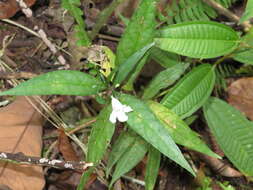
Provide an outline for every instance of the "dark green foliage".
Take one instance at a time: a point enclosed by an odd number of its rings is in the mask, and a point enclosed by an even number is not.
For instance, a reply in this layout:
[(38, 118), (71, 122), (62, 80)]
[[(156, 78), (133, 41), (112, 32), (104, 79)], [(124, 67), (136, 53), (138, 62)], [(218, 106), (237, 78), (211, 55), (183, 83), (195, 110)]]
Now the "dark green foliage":
[(22, 83), (16, 87), (6, 91), (0, 93), (0, 95), (27, 95), (25, 96), (34, 95), (50, 95), (54, 94), (59, 95), (84, 95), (82, 96), (96, 94), (105, 89), (106, 87), (101, 81), (88, 74), (79, 71), (69, 70), (60, 70), (46, 73), (33, 78), (27, 81)]
[[(156, 12), (156, 4), (157, 0), (142, 0), (139, 6), (135, 12), (127, 26), (127, 27), (118, 45), (116, 55), (116, 65), (123, 64), (129, 57), (142, 48), (148, 44), (152, 42), (155, 35), (156, 19), (155, 20)], [(133, 72), (128, 81), (125, 88), (128, 90), (133, 90), (133, 84), (135, 80), (142, 68), (146, 62), (148, 56), (145, 56), (140, 62)]]
[(231, 162), (243, 173), (248, 176), (253, 176), (253, 148), (252, 150), (253, 144), (253, 123), (248, 120), (244, 115), (230, 105), (223, 101), (217, 98), (210, 98), (207, 103), (204, 107), (204, 114), (208, 124), (213, 134), (219, 145)]

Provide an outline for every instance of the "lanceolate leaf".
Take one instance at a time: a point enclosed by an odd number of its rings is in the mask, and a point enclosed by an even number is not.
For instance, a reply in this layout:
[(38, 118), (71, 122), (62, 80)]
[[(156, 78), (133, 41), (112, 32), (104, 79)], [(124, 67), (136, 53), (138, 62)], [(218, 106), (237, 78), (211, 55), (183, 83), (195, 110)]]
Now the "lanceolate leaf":
[(154, 97), (161, 89), (166, 88), (174, 83), (184, 72), (188, 67), (190, 65), (187, 63), (177, 62), (179, 63), (170, 68), (165, 69), (167, 70), (162, 71), (156, 76), (155, 77), (145, 89), (144, 92), (142, 99), (150, 99)]
[(14, 88), (0, 93), (0, 95), (27, 95), (25, 96), (34, 95), (53, 95), (51, 94), (60, 95), (90, 95), (95, 94), (107, 87), (99, 80), (87, 74), (78, 71), (66, 70), (62, 70), (60, 71), (55, 71), (40, 75), (20, 84)]
[(253, 65), (253, 47), (252, 49), (253, 43), (253, 26), (248, 33), (244, 36), (243, 35), (242, 42), (243, 42), (242, 44), (247, 47), (248, 46), (250, 47), (248, 48), (242, 48), (236, 52), (235, 51), (235, 56), (234, 54), (233, 59), (235, 59), (235, 60), (246, 64), (250, 64)]
[(181, 79), (169, 93), (162, 99), (161, 103), (166, 107), (170, 109), (182, 118), (185, 118), (189, 116), (193, 113), (203, 105), (210, 95), (214, 86), (215, 80), (215, 74), (214, 69), (211, 65), (207, 64), (203, 64), (195, 68)]
[(225, 154), (232, 163), (243, 173), (248, 176), (253, 176), (253, 148), (252, 150), (253, 144), (253, 123), (247, 120), (246, 117), (237, 110), (225, 102), (217, 98), (210, 98), (204, 106), (204, 114), (207, 121), (208, 125), (211, 129), (212, 134), (214, 135), (218, 143)]
[(110, 115), (112, 111), (111, 105), (109, 105), (102, 110), (99, 115), (97, 121), (93, 124), (91, 133), (89, 139), (88, 143), (87, 162), (92, 162), (96, 164), (101, 160), (104, 154), (114, 132), (115, 124), (111, 123), (109, 120)]
[(198, 137), (196, 133), (189, 128), (186, 123), (182, 120), (173, 112), (167, 108), (162, 105), (153, 101), (148, 101), (149, 106), (151, 109), (162, 123), (166, 129), (167, 130), (168, 130), (172, 138), (176, 143), (187, 147), (191, 149), (208, 155), (214, 157), (220, 158), (218, 155), (211, 151), (207, 145)]
[(124, 63), (129, 57), (142, 48), (153, 41), (155, 30), (156, 23), (155, 18), (155, 11), (156, 5), (155, 7), (156, 0), (142, 0), (139, 6), (132, 17), (120, 41), (117, 49), (116, 58), (116, 65)]
[(241, 23), (245, 21), (248, 20), (253, 17), (253, 0), (247, 0), (247, 3), (246, 8), (243, 15), (242, 16), (240, 20), (240, 24)]
[(148, 149), (148, 145), (141, 137), (137, 136), (135, 136), (134, 142), (131, 144), (120, 158), (118, 161), (114, 172), (112, 178), (110, 185), (111, 187), (112, 185), (112, 184), (124, 174), (131, 170), (134, 167), (142, 160), (146, 153)]
[[(89, 138), (88, 145), (88, 149), (86, 161), (88, 162), (92, 162), (96, 166), (103, 157), (109, 143), (114, 132), (115, 127), (114, 124), (109, 121), (109, 118), (112, 110), (111, 105), (109, 105), (102, 110), (99, 115), (97, 121), (93, 124), (91, 133)], [(81, 178), (80, 183), (78, 186), (78, 190), (79, 190), (83, 189), (94, 169), (95, 168), (91, 168), (83, 174)]]
[(160, 163), (161, 156), (160, 152), (156, 149), (150, 146), (148, 154), (148, 159), (146, 167), (145, 178), (145, 190), (153, 190), (155, 185), (156, 179), (158, 175)]
[(166, 68), (168, 68), (174, 66), (180, 62), (180, 56), (176, 54), (168, 52), (168, 51), (161, 50), (160, 48), (154, 47), (150, 50), (150, 58), (154, 60), (162, 66)]
[(249, 48), (244, 48), (244, 49), (237, 53), (235, 55), (233, 58), (234, 59), (237, 61), (241, 62), (242, 63), (253, 65), (253, 49)]
[[(142, 48), (148, 44), (152, 42), (155, 34), (156, 21), (155, 16), (156, 18), (156, 4), (157, 0), (141, 0), (139, 6), (132, 17), (119, 43), (116, 54), (116, 65), (123, 64), (129, 57)], [(125, 86), (125, 89), (129, 90), (133, 90), (133, 84), (135, 80), (142, 68), (146, 62), (148, 56), (144, 56), (143, 58), (136, 67), (134, 71), (132, 72), (130, 77)]]
[(182, 55), (191, 57), (196, 58), (212, 58), (220, 56), (227, 54), (231, 52), (238, 46), (239, 38), (236, 32), (232, 29), (225, 25), (214, 22), (208, 21), (195, 21), (193, 22), (188, 22), (180, 24), (173, 25), (161, 30), (159, 38), (155, 38), (156, 46), (164, 50)]
[(129, 117), (127, 121), (131, 129), (132, 129), (162, 153), (174, 161), (194, 175), (195, 175), (193, 171), (183, 156), (181, 152), (175, 143), (170, 136), (169, 132), (164, 126), (156, 117), (145, 103), (139, 100), (132, 96), (124, 94), (120, 94), (120, 101), (124, 104), (129, 106), (134, 110), (128, 114)]
[(121, 134), (113, 145), (112, 150), (110, 153), (107, 165), (106, 174), (107, 178), (108, 177), (110, 173), (112, 168), (125, 152), (133, 145), (135, 141), (136, 135), (131, 132), (122, 132)]
[(155, 43), (150, 43), (152, 44), (149, 44), (138, 51), (136, 52), (132, 55), (122, 64), (118, 66), (118, 70), (116, 75), (114, 81), (113, 80), (114, 85), (120, 84), (121, 82), (125, 80), (128, 75), (135, 69), (138, 64), (138, 63), (145, 54), (154, 44)]

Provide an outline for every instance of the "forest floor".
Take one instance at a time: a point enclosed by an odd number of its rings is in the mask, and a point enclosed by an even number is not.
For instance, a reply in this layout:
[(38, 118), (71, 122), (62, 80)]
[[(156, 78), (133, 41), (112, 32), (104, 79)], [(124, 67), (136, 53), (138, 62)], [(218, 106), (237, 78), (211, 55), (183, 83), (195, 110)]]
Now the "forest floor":
[[(75, 20), (62, 9), (60, 0), (29, 0), (25, 1), (28, 5), (32, 5), (33, 17), (28, 19), (15, 5), (15, 0), (0, 1), (0, 27), (0, 57), (1, 61), (0, 72), (1, 86), (2, 90), (9, 89), (18, 83), (44, 73), (56, 70), (68, 69), (89, 72), (85, 64), (87, 59), (87, 48), (78, 46), (72, 30)], [(14, 153), (21, 152), (26, 155), (79, 162), (83, 158), (83, 153), (77, 144), (70, 140), (63, 130), (62, 125), (66, 124), (73, 127), (71, 131), (81, 138), (83, 142), (87, 142), (90, 129), (85, 118), (94, 117), (102, 108), (92, 97), (50, 95), (52, 96), (42, 96), (33, 107), (25, 97), (1, 97), (0, 122), (0, 151)], [(190, 151), (184, 147), (180, 147), (197, 172), (197, 179), (193, 177), (170, 160), (163, 158), (161, 163), (155, 190), (188, 190), (192, 189), (205, 190), (253, 190), (253, 183), (243, 176), (237, 177), (238, 172), (226, 158), (221, 161)], [(77, 188), (83, 171), (60, 168), (16, 165), (12, 163), (0, 162), (0, 189), (5, 190), (9, 188), (14, 190), (23, 189), (71, 190)], [(129, 19), (138, 5), (137, 0), (127, 0), (125, 4), (118, 7), (101, 30), (93, 42), (93, 44), (108, 46), (115, 53), (117, 46), (126, 25), (120, 18), (120, 14)], [(253, 119), (252, 111), (253, 107), (253, 93), (248, 90), (253, 84), (253, 78), (235, 77), (226, 78), (228, 88), (223, 91), (223, 97), (246, 113), (248, 118)], [(136, 167), (115, 183), (114, 190), (140, 190), (144, 189), (143, 183), (145, 174), (145, 166), (147, 162), (146, 156)], [(84, 0), (80, 6), (83, 11), (87, 30), (91, 30), (96, 22), (96, 16), (112, 1), (108, 0)], [(213, 149), (217, 153), (224, 156), (214, 139), (206, 128), (202, 118), (196, 120), (191, 124), (191, 128), (198, 132), (202, 137)], [(136, 84), (136, 89), (140, 89), (148, 83), (163, 68), (153, 61), (145, 67)], [(108, 182), (102, 169), (98, 168), (91, 176), (85, 187), (90, 190), (99, 190), (108, 189)], [(33, 31), (35, 25), (44, 30), (49, 40), (57, 45), (57, 50), (53, 53), (38, 35), (38, 30)], [(240, 1), (229, 9), (237, 14), (241, 14), (244, 4)], [(119, 126), (112, 140), (114, 142), (121, 129)], [(47, 112), (42, 115), (38, 111), (44, 106)], [(65, 61), (56, 62), (62, 55)], [(245, 89), (243, 93), (236, 93), (241, 89)], [(225, 17), (219, 16), (216, 21)], [(106, 163), (107, 154), (103, 163)]]

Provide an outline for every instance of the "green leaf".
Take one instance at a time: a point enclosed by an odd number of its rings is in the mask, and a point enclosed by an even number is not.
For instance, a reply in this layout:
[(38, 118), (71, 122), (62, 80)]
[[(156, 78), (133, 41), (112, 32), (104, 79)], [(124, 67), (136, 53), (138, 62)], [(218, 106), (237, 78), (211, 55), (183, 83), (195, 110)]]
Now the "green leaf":
[(128, 148), (120, 158), (118, 161), (114, 171), (110, 185), (111, 186), (112, 186), (114, 182), (118, 179), (124, 174), (131, 170), (134, 167), (142, 160), (146, 153), (148, 149), (148, 145), (141, 137), (137, 136), (135, 136), (134, 142)]
[(75, 19), (77, 23), (76, 27), (75, 25), (76, 36), (77, 36), (79, 40), (77, 43), (79, 45), (87, 46), (90, 45), (90, 39), (89, 39), (87, 34), (85, 30), (85, 25), (83, 17), (82, 19), (83, 13), (83, 12), (79, 7), (81, 4), (80, 0), (62, 0), (62, 2), (61, 6), (65, 9), (69, 11), (70, 13)]
[(249, 64), (253, 65), (253, 47), (252, 49), (253, 45), (253, 26), (248, 33), (244, 36), (243, 35), (242, 41), (244, 45), (245, 46), (249, 46), (249, 48), (242, 48), (237, 52), (235, 52), (235, 56), (234, 54), (233, 59), (242, 63)]
[(150, 58), (157, 62), (158, 63), (165, 68), (173, 67), (174, 66), (180, 62), (180, 58), (177, 54), (171, 53), (167, 51), (161, 50), (161, 49), (156, 47), (152, 47), (151, 51), (150, 52)]
[(247, 3), (246, 8), (240, 20), (240, 24), (241, 23), (248, 20), (253, 17), (253, 0), (248, 0)]
[(80, 95), (84, 96), (89, 95), (96, 94), (107, 87), (99, 80), (87, 74), (78, 71), (68, 70), (62, 70), (60, 71), (55, 71), (40, 75), (20, 84), (16, 87), (6, 91), (0, 93), (0, 96), (7, 95), (27, 95), (25, 96), (34, 95), (53, 95), (51, 94), (60, 95)]
[(142, 0), (139, 6), (130, 20), (130, 21), (118, 45), (116, 55), (116, 65), (119, 65), (124, 63), (129, 57), (142, 48), (153, 41), (153, 39), (155, 31), (156, 22), (155, 17), (155, 8), (156, 8), (155, 4), (157, 0)]
[(113, 82), (114, 85), (121, 84), (121, 82), (125, 80), (130, 73), (135, 69), (138, 63), (148, 50), (153, 46), (154, 46), (154, 43), (150, 43), (152, 44), (149, 44), (138, 51), (136, 52), (127, 59), (123, 64), (119, 65), (118, 70)]
[(248, 176), (253, 176), (253, 148), (252, 150), (253, 144), (253, 123), (246, 119), (244, 115), (234, 108), (225, 102), (217, 98), (210, 98), (204, 106), (204, 114), (212, 133), (215, 137), (219, 145), (229, 160), (243, 173)]
[(251, 49), (247, 48), (247, 50), (245, 47), (245, 49), (235, 54), (235, 57), (234, 55), (233, 59), (242, 63), (249, 64), (249, 65), (253, 65), (253, 49), (249, 48)]
[(167, 70), (162, 71), (156, 76), (155, 77), (145, 89), (142, 98), (145, 99), (150, 99), (154, 97), (160, 90), (166, 88), (174, 83), (184, 72), (188, 67), (190, 65), (187, 63), (181, 63), (183, 62), (179, 63), (170, 68), (165, 69)]
[(203, 105), (210, 95), (214, 86), (215, 82), (215, 74), (214, 69), (211, 65), (207, 64), (203, 64), (195, 68), (181, 79), (174, 87), (171, 92), (170, 92), (162, 99), (161, 103), (166, 107), (170, 109), (182, 118), (185, 118), (189, 116), (199, 109)]
[(160, 163), (161, 155), (159, 151), (152, 147), (150, 147), (149, 150), (148, 154), (148, 158), (146, 167), (145, 178), (145, 190), (153, 190), (155, 185), (156, 179), (158, 175)]
[(114, 132), (115, 124), (111, 123), (109, 120), (110, 115), (112, 111), (111, 105), (109, 105), (102, 110), (98, 116), (98, 118), (96, 122), (92, 125), (92, 129), (88, 142), (88, 149), (86, 161), (88, 162), (92, 162), (96, 164), (102, 159), (107, 147), (110, 142), (111, 139)]
[[(115, 124), (112, 124), (109, 120), (110, 115), (112, 110), (111, 105), (110, 105), (106, 107), (98, 114), (97, 121), (93, 124), (91, 133), (88, 142), (88, 148), (86, 161), (88, 162), (92, 162), (96, 166), (103, 157), (104, 154), (109, 144), (115, 129)], [(83, 174), (77, 189), (83, 190), (84, 187), (93, 171), (94, 171), (94, 168), (91, 168)]]
[(166, 130), (170, 133), (170, 135), (174, 141), (178, 144), (182, 145), (193, 150), (200, 152), (213, 157), (220, 158), (218, 155), (211, 151), (207, 145), (198, 137), (197, 133), (191, 130), (184, 121), (179, 118), (176, 114), (161, 104), (157, 103), (153, 101), (148, 101), (148, 104), (151, 109), (164, 126)]
[(84, 172), (81, 177), (80, 181), (78, 185), (77, 190), (84, 190), (85, 185), (88, 181), (88, 180), (94, 169), (92, 168), (88, 169), (90, 170)]
[(155, 39), (156, 46), (164, 50), (182, 55), (187, 56), (194, 58), (212, 58), (224, 55), (229, 53), (233, 51), (238, 45), (239, 37), (235, 31), (229, 27), (225, 25), (219, 23), (208, 21), (196, 21), (192, 22), (188, 22), (180, 24), (173, 25), (166, 28), (160, 31), (160, 37)]
[[(118, 45), (116, 55), (116, 65), (120, 65), (124, 63), (129, 57), (142, 48), (148, 44), (152, 42), (155, 35), (155, 28), (157, 23), (156, 20), (156, 2), (159, 0), (141, 0), (139, 7), (136, 10), (129, 23), (128, 24), (126, 29)], [(139, 73), (146, 62), (148, 56), (144, 56), (131, 75), (126, 85), (126, 90), (132, 90), (134, 82)]]
[(134, 110), (128, 114), (129, 118), (128, 118), (127, 122), (132, 130), (133, 130), (142, 137), (153, 146), (158, 149), (158, 150), (169, 158), (174, 161), (182, 167), (189, 171), (193, 175), (195, 175), (192, 169), (187, 162), (183, 156), (180, 150), (172, 139), (167, 129), (163, 125), (156, 117), (147, 105), (143, 102), (132, 96), (124, 94), (120, 94), (120, 101), (124, 104), (129, 106)]
[(112, 150), (109, 155), (109, 157), (106, 170), (106, 176), (108, 177), (110, 173), (112, 168), (116, 163), (129, 148), (130, 147), (133, 145), (136, 137), (136, 135), (131, 132), (122, 132), (116, 141), (113, 145)]

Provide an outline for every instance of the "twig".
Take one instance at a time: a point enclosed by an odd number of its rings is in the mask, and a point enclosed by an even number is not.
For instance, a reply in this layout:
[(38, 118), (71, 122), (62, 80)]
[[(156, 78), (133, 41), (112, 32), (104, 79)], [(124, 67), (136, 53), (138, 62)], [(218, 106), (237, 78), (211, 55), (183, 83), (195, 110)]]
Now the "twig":
[[(1, 19), (1, 21), (5, 22), (18, 27), (21, 28), (26, 31), (39, 38), (40, 38), (39, 34), (37, 33), (33, 30), (31, 30), (31, 29), (24, 26), (16, 22), (9, 19)], [(62, 48), (56, 45), (57, 49), (58, 49), (68, 55), (71, 56), (71, 54)]]
[(126, 179), (132, 182), (142, 186), (145, 186), (145, 182), (144, 181), (128, 176), (124, 175), (122, 176), (125, 180)]
[(118, 42), (121, 40), (118, 38), (107, 35), (102, 34), (98, 34), (98, 36), (101, 40), (102, 39), (113, 41)]
[[(230, 19), (231, 20), (237, 23), (238, 24), (239, 24), (240, 18), (241, 17), (239, 17), (232, 12), (225, 8), (221, 5), (213, 0), (201, 0), (213, 8), (218, 11), (218, 13), (223, 15)], [(243, 22), (241, 25), (243, 26), (245, 31), (248, 31), (251, 26), (253, 26), (248, 22)]]
[(243, 176), (242, 173), (241, 173), (235, 169), (231, 167), (222, 160), (206, 155), (196, 152), (194, 153), (210, 166), (214, 171), (223, 176), (228, 177), (239, 177)]
[(91, 125), (92, 124), (97, 121), (96, 117), (95, 119), (89, 121), (76, 127), (67, 133), (72, 134), (73, 134), (78, 131), (86, 127)]
[(26, 4), (23, 0), (16, 0), (20, 7), (22, 11), (26, 16), (28, 18), (32, 17), (33, 16), (33, 12), (32, 11)]
[(0, 79), (30, 79), (38, 75), (39, 74), (37, 74), (30, 72), (25, 72), (23, 71), (15, 73), (9, 72), (4, 72), (0, 71)]
[(87, 163), (82, 161), (78, 162), (72, 161), (64, 161), (55, 159), (51, 159), (43, 158), (39, 157), (27, 156), (20, 152), (18, 153), (12, 153), (0, 152), (0, 160), (2, 160), (6, 161), (23, 165), (33, 165), (46, 166), (58, 168), (63, 169), (82, 170), (87, 170), (88, 168), (93, 166), (93, 163)]

